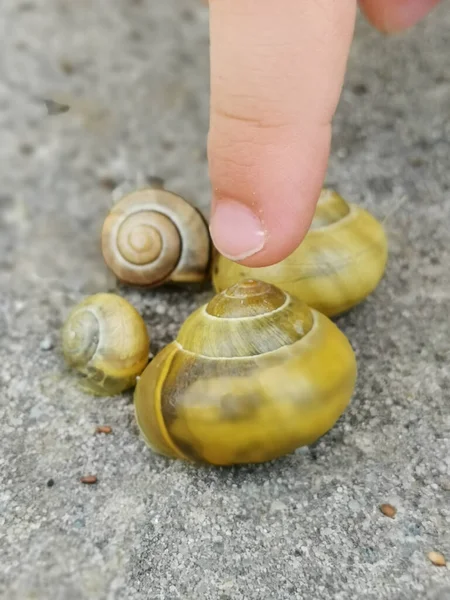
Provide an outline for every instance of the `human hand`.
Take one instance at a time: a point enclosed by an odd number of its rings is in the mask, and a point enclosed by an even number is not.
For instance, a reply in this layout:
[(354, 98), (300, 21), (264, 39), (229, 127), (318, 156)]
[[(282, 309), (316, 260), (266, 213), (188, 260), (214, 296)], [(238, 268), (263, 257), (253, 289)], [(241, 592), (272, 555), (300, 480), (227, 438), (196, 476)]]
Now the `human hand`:
[[(325, 177), (331, 140), (331, 123), (339, 100), (356, 19), (357, 0), (209, 0), (211, 55), (211, 110), (208, 143), (209, 168), (213, 192), (210, 230), (215, 245), (220, 252), (235, 261), (253, 267), (269, 266), (285, 258), (299, 245), (308, 231)], [(382, 32), (391, 33), (411, 27), (425, 16), (440, 0), (360, 0), (359, 4), (367, 19)]]

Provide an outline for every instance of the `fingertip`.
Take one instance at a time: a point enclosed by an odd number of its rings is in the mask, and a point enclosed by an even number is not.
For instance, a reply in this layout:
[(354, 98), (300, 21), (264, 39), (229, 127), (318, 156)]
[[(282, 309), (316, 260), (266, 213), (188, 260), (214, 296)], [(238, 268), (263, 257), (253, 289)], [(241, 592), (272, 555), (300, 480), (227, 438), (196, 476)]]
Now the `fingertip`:
[(367, 20), (382, 33), (389, 34), (395, 34), (400, 33), (414, 26), (424, 18), (442, 0), (359, 0), (359, 4), (362, 12)]
[(331, 136), (331, 127), (327, 126), (290, 134), (290, 140), (274, 141), (273, 146), (253, 145), (236, 148), (235, 158), (238, 164), (246, 164), (245, 178), (241, 176), (237, 166), (220, 159), (220, 145), (211, 162), (213, 179), (218, 185), (215, 189), (210, 226), (211, 237), (215, 246), (220, 253), (234, 261), (249, 267), (262, 267), (277, 263), (289, 256), (301, 243), (310, 226), (326, 173)]
[(286, 258), (300, 244), (309, 228), (325, 177), (331, 134), (331, 122), (339, 99), (356, 17), (356, 1), (341, 3), (334, 0), (306, 3), (290, 0), (219, 0), (210, 3), (211, 75), (211, 109), (208, 154), (213, 200), (210, 228), (212, 239), (219, 252), (244, 265), (255, 267), (268, 266)]

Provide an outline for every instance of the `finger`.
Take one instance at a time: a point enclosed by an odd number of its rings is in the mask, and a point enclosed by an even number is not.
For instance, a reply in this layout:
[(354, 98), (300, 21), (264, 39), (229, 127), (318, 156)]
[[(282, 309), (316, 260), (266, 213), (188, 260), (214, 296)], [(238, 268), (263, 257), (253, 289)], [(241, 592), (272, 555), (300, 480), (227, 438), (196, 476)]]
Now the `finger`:
[(211, 78), (211, 109), (208, 145), (209, 164), (213, 195), (210, 229), (214, 243), (219, 251), (237, 262), (251, 266), (265, 266), (282, 260), (298, 246), (309, 228), (325, 175), (329, 152), (332, 120), (340, 94), (356, 16), (356, 0), (210, 0)]
[(427, 15), (441, 0), (360, 0), (361, 10), (372, 24), (383, 32), (390, 33), (398, 32), (408, 28), (414, 25)]

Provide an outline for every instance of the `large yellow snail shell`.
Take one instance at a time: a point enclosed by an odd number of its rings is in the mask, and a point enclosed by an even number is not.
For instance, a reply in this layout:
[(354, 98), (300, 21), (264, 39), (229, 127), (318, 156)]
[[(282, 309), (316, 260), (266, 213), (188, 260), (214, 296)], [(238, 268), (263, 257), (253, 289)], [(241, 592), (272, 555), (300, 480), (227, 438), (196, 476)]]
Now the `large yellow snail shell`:
[(232, 286), (192, 313), (182, 326), (176, 339), (162, 350), (145, 369), (136, 385), (134, 397), (136, 420), (146, 442), (157, 453), (194, 462), (227, 465), (268, 461), (289, 453), (301, 446), (311, 444), (331, 428), (345, 409), (353, 393), (357, 372), (355, 356), (350, 344), (345, 336), (332, 321), (300, 300), (274, 286), (260, 281), (246, 280)]
[(150, 339), (145, 323), (135, 308), (126, 299), (114, 294), (100, 293), (89, 297), (81, 302), (71, 311), (64, 324), (62, 331), (62, 348), (64, 357), (68, 365), (76, 370), (80, 376), (80, 385), (86, 391), (94, 395), (115, 395), (134, 386), (137, 378), (148, 364)]
[(362, 301), (377, 287), (384, 273), (388, 255), (387, 239), (382, 224), (367, 211), (356, 204), (346, 202), (339, 194), (329, 189), (324, 189), (317, 205), (311, 227), (300, 246), (284, 260), (268, 267), (252, 268), (235, 263), (216, 252), (213, 259), (212, 278), (216, 293), (247, 277), (257, 278), (271, 283), (299, 297), (312, 307), (329, 316), (333, 316), (346, 311)]
[(102, 251), (106, 264), (121, 282), (136, 286), (155, 287), (169, 281), (175, 283), (194, 283), (203, 281), (208, 277), (211, 255), (211, 243), (207, 223), (200, 211), (180, 196), (165, 189), (159, 180), (155, 179), (153, 185), (128, 193), (114, 205), (104, 222), (102, 230)]

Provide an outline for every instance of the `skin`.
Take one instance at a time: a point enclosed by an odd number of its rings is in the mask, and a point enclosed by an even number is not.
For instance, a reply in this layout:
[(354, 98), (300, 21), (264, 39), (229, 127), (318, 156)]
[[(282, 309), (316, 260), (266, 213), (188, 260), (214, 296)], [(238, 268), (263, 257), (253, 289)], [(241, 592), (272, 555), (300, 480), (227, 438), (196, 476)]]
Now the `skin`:
[(213, 193), (210, 228), (212, 239), (219, 252), (238, 263), (254, 267), (268, 266), (286, 258), (301, 243), (309, 228), (325, 177), (331, 142), (331, 124), (341, 93), (358, 7), (373, 26), (385, 34), (399, 33), (421, 21), (440, 0), (360, 0), (359, 4), (354, 0), (209, 0), (210, 22), (211, 105), (208, 144), (209, 169)]

